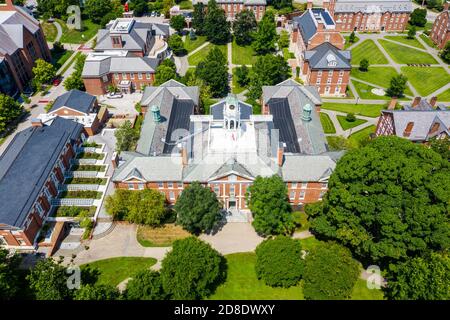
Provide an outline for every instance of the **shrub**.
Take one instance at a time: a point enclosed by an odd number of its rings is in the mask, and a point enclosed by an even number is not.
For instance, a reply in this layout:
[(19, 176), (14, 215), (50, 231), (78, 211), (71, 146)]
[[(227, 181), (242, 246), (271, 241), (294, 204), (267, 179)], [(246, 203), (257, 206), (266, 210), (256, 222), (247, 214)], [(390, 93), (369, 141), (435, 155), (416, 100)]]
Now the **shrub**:
[(163, 300), (168, 298), (163, 289), (161, 277), (159, 272), (150, 270), (142, 270), (132, 277), (132, 279), (128, 282), (124, 296), (129, 300)]
[(115, 300), (120, 297), (120, 293), (117, 288), (111, 285), (99, 284), (92, 285), (88, 284), (82, 286), (76, 291), (74, 296), (74, 300)]
[(94, 215), (97, 207), (95, 206), (87, 207), (67, 206), (61, 206), (56, 208), (55, 216), (58, 217), (65, 217), (92, 216)]
[(346, 121), (351, 122), (357, 121), (356, 120), (356, 118), (354, 114), (352, 113), (348, 113), (346, 116)]
[(365, 72), (367, 72), (369, 67), (369, 61), (365, 58), (360, 61), (360, 63), (359, 70)]
[(95, 142), (85, 142), (81, 145), (84, 147), (91, 147), (96, 148), (101, 146)]
[(92, 184), (105, 185), (107, 180), (106, 178), (93, 178), (75, 177), (70, 177), (72, 178), (68, 178), (65, 180), (65, 184)]
[(60, 197), (61, 198), (75, 198), (94, 199), (100, 199), (102, 195), (102, 193), (97, 191), (85, 190), (81, 190), (77, 191), (65, 191), (61, 192)]
[(285, 236), (279, 236), (272, 239), (267, 239), (257, 246), (256, 251), (257, 258), (255, 268), (258, 279), (263, 279), (266, 284), (270, 286), (275, 286), (288, 287), (296, 285), (302, 277), (304, 262), (301, 258), (301, 245), (299, 241)]
[(349, 250), (335, 243), (324, 243), (312, 249), (306, 257), (305, 266), (303, 277), (303, 291), (305, 299), (324, 300), (346, 299), (350, 297), (354, 286), (359, 276), (359, 270), (358, 263), (353, 259)]
[(76, 171), (95, 171), (104, 172), (106, 168), (106, 166), (104, 165), (73, 165), (71, 169), (71, 170)]
[(79, 159), (93, 159), (102, 160), (104, 158), (104, 154), (100, 153), (84, 152), (82, 152), (78, 154), (76, 158)]
[(162, 262), (161, 276), (164, 290), (171, 295), (173, 299), (179, 300), (184, 299), (189, 300), (200, 299), (208, 297), (225, 278), (225, 259), (215, 250), (208, 244), (195, 237), (190, 237), (180, 240), (176, 240), (173, 244), (172, 251), (168, 252)]

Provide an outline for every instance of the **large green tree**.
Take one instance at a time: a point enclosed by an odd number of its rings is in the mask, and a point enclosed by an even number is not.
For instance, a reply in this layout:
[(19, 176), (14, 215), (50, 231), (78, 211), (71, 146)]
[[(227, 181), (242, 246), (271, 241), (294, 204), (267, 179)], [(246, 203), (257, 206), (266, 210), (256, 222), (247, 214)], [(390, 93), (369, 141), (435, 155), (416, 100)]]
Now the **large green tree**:
[(257, 246), (256, 251), (257, 258), (255, 267), (258, 278), (263, 279), (266, 284), (270, 286), (275, 286), (288, 287), (296, 285), (302, 277), (304, 265), (304, 262), (302, 258), (301, 245), (299, 240), (284, 236), (278, 236), (272, 239), (267, 239)]
[(176, 203), (174, 208), (177, 214), (177, 223), (184, 227), (183, 228), (192, 233), (198, 233), (212, 230), (222, 218), (221, 213), (221, 206), (214, 192), (208, 188), (204, 187), (199, 182), (195, 182), (185, 188)]
[(226, 63), (226, 58), (218, 47), (213, 47), (208, 53), (205, 59), (199, 63), (195, 71), (195, 76), (200, 79), (204, 81), (205, 83), (210, 89), (213, 96), (218, 97), (224, 96), (228, 91), (228, 69)]
[(65, 267), (57, 263), (50, 259), (46, 259), (38, 262), (27, 277), (30, 284), (30, 288), (33, 290), (37, 300), (66, 300), (72, 298), (72, 290), (68, 288), (68, 274)]
[(257, 31), (254, 35), (254, 40), (252, 44), (255, 51), (260, 55), (274, 52), (276, 48), (276, 44), (278, 37), (276, 30), (276, 25), (274, 16), (273, 11), (269, 10), (265, 12), (263, 17), (259, 23), (258, 22)]
[(171, 17), (170, 20), (170, 26), (174, 29), (179, 33), (182, 31), (186, 24), (185, 18), (184, 16), (180, 14), (181, 15), (176, 15)]
[(427, 21), (426, 17), (427, 13), (427, 9), (415, 8), (411, 14), (410, 17), (409, 23), (412, 25), (418, 26), (420, 27), (424, 27)]
[(132, 126), (131, 122), (127, 120), (120, 126), (116, 129), (114, 133), (116, 140), (116, 149), (118, 152), (125, 151), (129, 151), (133, 149), (139, 137), (138, 133), (136, 132)]
[(20, 259), (19, 255), (15, 254), (10, 254), (8, 250), (0, 248), (0, 301), (12, 299), (16, 298), (18, 293), (20, 289), (20, 285), (18, 272), (18, 268), (20, 264)]
[(450, 138), (448, 137), (447, 137), (439, 139), (435, 138), (430, 139), (429, 144), (430, 148), (441, 155), (443, 159), (448, 159), (446, 160), (450, 161)]
[(80, 5), (79, 0), (37, 0), (37, 5), (38, 3), (37, 10), (45, 19), (51, 17), (55, 17), (59, 18), (68, 16), (66, 12), (69, 5)]
[(338, 300), (350, 298), (351, 293), (360, 273), (358, 263), (353, 259), (349, 250), (335, 243), (323, 243), (312, 249), (306, 256), (303, 278), (303, 291), (305, 299), (318, 300)]
[(204, 29), (205, 17), (206, 13), (205, 6), (203, 3), (199, 2), (193, 6), (194, 8), (192, 19), (192, 27), (197, 35), (201, 35), (205, 34), (205, 27)]
[(394, 136), (377, 138), (364, 147), (350, 151), (341, 158), (329, 180), (329, 190), (321, 203), (307, 206), (306, 211), (310, 218), (311, 228), (315, 233), (338, 241), (351, 249), (354, 253), (365, 261), (385, 266), (390, 262), (415, 256), (430, 250), (439, 250), (448, 248), (450, 244), (449, 212), (450, 188), (450, 170), (448, 161), (428, 148)]
[(84, 66), (86, 58), (86, 55), (81, 54), (76, 60), (73, 73), (65, 79), (64, 84), (64, 88), (69, 91), (70, 90), (75, 89), (83, 91), (85, 91), (85, 88), (84, 83), (82, 77), (82, 73)]
[(86, 0), (84, 7), (84, 12), (92, 21), (96, 23), (100, 23), (100, 22), (105, 15), (111, 10), (111, 6), (112, 6), (111, 0)]
[(205, 17), (203, 30), (209, 41), (215, 44), (224, 44), (228, 42), (231, 36), (230, 29), (230, 23), (226, 17), (225, 11), (218, 6), (215, 0), (209, 0), (207, 12)]
[(401, 97), (403, 96), (407, 86), (407, 77), (402, 74), (401, 74), (391, 78), (390, 83), (390, 85), (386, 92), (388, 96), (395, 97)]
[(260, 98), (262, 93), (262, 85), (275, 85), (289, 78), (291, 74), (291, 69), (288, 64), (286, 60), (281, 56), (277, 55), (268, 54), (258, 58), (255, 64), (253, 65), (250, 80), (249, 96), (255, 100)]
[(111, 285), (103, 284), (96, 284), (94, 285), (90, 284), (81, 286), (77, 291), (76, 289), (74, 296), (74, 300), (116, 300), (120, 298), (120, 293), (117, 288)]
[(387, 278), (387, 286), (383, 289), (387, 298), (395, 300), (450, 300), (450, 258), (447, 253), (432, 253), (422, 257), (418, 257), (408, 260), (397, 265), (391, 265)]
[(34, 78), (35, 83), (39, 85), (47, 84), (51, 82), (55, 77), (56, 75), (56, 71), (53, 65), (49, 63), (42, 59), (37, 59), (35, 63), (35, 65), (32, 70)]
[(186, 54), (186, 50), (184, 46), (184, 43), (180, 35), (176, 34), (174, 34), (169, 37), (168, 42), (169, 47), (171, 48), (173, 52), (176, 56), (180, 56)]
[(135, 223), (156, 226), (162, 223), (167, 214), (165, 207), (165, 199), (164, 195), (157, 191), (152, 189), (136, 190), (131, 190), (117, 189), (114, 194), (107, 197), (105, 205), (108, 213), (112, 215), (115, 219), (124, 220)]
[(237, 44), (243, 46), (251, 44), (253, 40), (253, 34), (256, 30), (257, 25), (255, 16), (252, 10), (246, 9), (236, 14), (235, 19), (233, 23), (233, 32)]
[(270, 3), (275, 7), (273, 8), (279, 9), (288, 8), (292, 8), (292, 0), (271, 0)]
[(258, 176), (249, 188), (247, 195), (247, 200), (248, 206), (252, 213), (254, 218), (253, 225), (257, 233), (265, 236), (269, 235), (288, 234), (292, 232), (295, 226), (293, 222), (292, 211), (288, 198), (286, 185), (278, 175), (270, 177), (264, 177)]
[(444, 48), (440, 53), (440, 57), (447, 63), (450, 63), (450, 41), (448, 42), (447, 42)]
[(189, 237), (181, 240), (176, 240), (173, 244), (172, 250), (168, 252), (162, 262), (161, 276), (164, 290), (176, 300), (189, 300), (200, 299), (208, 297), (225, 278), (225, 259), (215, 250), (208, 244), (195, 237)]
[(9, 124), (14, 120), (21, 115), (23, 111), (23, 107), (19, 103), (9, 96), (4, 94), (0, 93), (0, 133), (3, 133)]
[(143, 270), (134, 275), (131, 280), (127, 283), (127, 287), (124, 296), (129, 300), (163, 300), (168, 298), (163, 289), (161, 277), (159, 272), (151, 270)]

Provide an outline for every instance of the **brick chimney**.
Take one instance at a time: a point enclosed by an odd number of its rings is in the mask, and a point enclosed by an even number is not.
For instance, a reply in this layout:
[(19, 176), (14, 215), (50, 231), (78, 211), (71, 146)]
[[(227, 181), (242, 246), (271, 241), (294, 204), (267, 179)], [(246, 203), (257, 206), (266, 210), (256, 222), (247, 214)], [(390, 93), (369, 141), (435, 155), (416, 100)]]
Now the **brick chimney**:
[(412, 103), (411, 107), (414, 108), (419, 105), (419, 104), (421, 101), (421, 97), (415, 97)]
[(37, 118), (33, 118), (32, 120), (31, 118), (31, 123), (32, 127), (43, 127), (43, 124), (41, 119)]
[(409, 137), (411, 133), (414, 126), (414, 122), (408, 122), (408, 123), (403, 133), (403, 137)]
[(111, 41), (113, 48), (121, 48), (123, 47), (121, 35), (110, 35)]
[(430, 100), (430, 105), (433, 107), (435, 107), (437, 100), (437, 96), (433, 96)]
[(394, 110), (397, 103), (397, 98), (394, 97), (390, 102), (388, 108), (388, 110)]
[(284, 143), (280, 142), (279, 141), (279, 145), (277, 151), (277, 163), (280, 168), (283, 164), (284, 158)]
[(0, 1), (0, 11), (16, 11), (16, 9), (13, 3), (13, 0), (7, 0), (5, 1)]
[(269, 113), (269, 106), (266, 104), (264, 104), (262, 108), (262, 114), (264, 115), (268, 115)]
[(313, 7), (313, 1), (311, 0), (307, 0), (307, 9), (312, 9)]
[(188, 153), (186, 145), (186, 143), (183, 143), (181, 147), (181, 151), (182, 163), (183, 167), (187, 166), (188, 164)]
[(115, 152), (112, 155), (112, 157), (111, 161), (113, 169), (116, 169), (118, 167), (119, 163), (119, 156), (117, 152)]

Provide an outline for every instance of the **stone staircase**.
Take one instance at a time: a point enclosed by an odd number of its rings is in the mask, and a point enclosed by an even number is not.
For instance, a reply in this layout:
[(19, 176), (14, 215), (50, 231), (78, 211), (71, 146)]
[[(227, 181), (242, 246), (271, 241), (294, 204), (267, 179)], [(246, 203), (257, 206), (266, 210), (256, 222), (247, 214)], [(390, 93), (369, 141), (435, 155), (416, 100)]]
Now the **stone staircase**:
[(247, 223), (250, 222), (250, 213), (248, 212), (240, 211), (236, 209), (232, 209), (225, 212), (225, 218), (227, 222)]

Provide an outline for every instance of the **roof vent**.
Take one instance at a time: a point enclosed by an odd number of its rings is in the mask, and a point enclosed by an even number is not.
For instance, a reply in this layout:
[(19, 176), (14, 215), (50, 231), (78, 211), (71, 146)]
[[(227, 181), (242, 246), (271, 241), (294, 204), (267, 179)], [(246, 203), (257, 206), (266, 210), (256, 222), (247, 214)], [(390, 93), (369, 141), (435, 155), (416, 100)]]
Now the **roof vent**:
[(312, 108), (310, 104), (306, 104), (303, 108), (302, 117), (301, 117), (303, 121), (307, 121), (308, 122), (312, 120), (311, 116)]
[(160, 110), (159, 106), (155, 105), (152, 105), (151, 108), (152, 115), (153, 117), (153, 121), (157, 123), (161, 121)]

